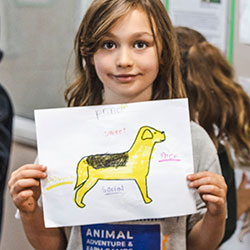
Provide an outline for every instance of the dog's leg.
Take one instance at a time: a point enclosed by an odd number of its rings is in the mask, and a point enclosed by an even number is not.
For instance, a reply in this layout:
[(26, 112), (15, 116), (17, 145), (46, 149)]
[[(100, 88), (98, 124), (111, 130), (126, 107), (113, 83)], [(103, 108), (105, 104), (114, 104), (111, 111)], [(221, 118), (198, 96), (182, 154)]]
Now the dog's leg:
[(83, 199), (87, 192), (95, 185), (98, 180), (98, 178), (90, 178), (92, 177), (88, 178), (84, 184), (76, 191), (74, 200), (77, 205), (78, 206), (82, 208), (86, 205), (83, 203)]
[(135, 180), (139, 188), (142, 195), (143, 199), (145, 203), (150, 203), (152, 201), (151, 198), (148, 197), (147, 190), (146, 177), (144, 178), (136, 178)]

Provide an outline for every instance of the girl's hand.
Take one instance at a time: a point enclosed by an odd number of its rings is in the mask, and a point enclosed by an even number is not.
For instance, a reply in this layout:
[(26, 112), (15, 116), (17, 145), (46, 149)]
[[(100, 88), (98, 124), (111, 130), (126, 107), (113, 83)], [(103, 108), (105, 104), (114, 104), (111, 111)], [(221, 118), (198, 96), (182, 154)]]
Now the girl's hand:
[(211, 172), (199, 172), (197, 173), (188, 175), (187, 178), (190, 182), (189, 183), (189, 187), (192, 188), (196, 188), (202, 199), (206, 204), (208, 213), (213, 216), (226, 216), (226, 200), (227, 186), (225, 182), (224, 177), (218, 174)]
[(250, 210), (250, 188), (246, 188), (247, 182), (248, 184), (248, 179), (246, 174), (244, 171), (242, 174), (242, 179), (240, 184), (237, 190), (237, 218), (239, 219), (242, 214), (249, 210)]
[(39, 198), (41, 193), (40, 184), (40, 179), (46, 178), (47, 174), (46, 172), (47, 168), (43, 165), (27, 164), (14, 171), (11, 175), (8, 185), (13, 201), (15, 205), (21, 212), (26, 213), (30, 213), (34, 212), (37, 206), (37, 202)]

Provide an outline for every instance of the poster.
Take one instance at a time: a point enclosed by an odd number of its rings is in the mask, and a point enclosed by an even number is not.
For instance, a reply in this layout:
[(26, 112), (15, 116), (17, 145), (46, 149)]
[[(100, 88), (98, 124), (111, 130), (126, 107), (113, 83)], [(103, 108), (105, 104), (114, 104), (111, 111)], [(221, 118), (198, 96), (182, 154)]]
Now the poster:
[(229, 20), (229, 9), (230, 1), (226, 0), (188, 0), (190, 1), (182, 0), (169, 0), (168, 3), (169, 13), (172, 21), (175, 26), (186, 26), (192, 28), (196, 30), (205, 36), (207, 40), (217, 47), (221, 49), (225, 54), (227, 50), (227, 43)]
[(46, 227), (55, 227), (124, 221), (140, 219), (179, 216), (194, 213), (196, 209), (193, 190), (189, 189), (186, 178), (187, 174), (193, 173), (193, 161), (189, 115), (187, 98), (126, 104), (105, 105), (82, 107), (35, 110), (35, 118), (38, 147), (38, 161), (48, 167), (48, 177), (41, 184), (45, 223)]
[(248, 0), (240, 0), (240, 4), (239, 27), (239, 41), (244, 44), (250, 44), (250, 28), (249, 30), (250, 22), (250, 1)]

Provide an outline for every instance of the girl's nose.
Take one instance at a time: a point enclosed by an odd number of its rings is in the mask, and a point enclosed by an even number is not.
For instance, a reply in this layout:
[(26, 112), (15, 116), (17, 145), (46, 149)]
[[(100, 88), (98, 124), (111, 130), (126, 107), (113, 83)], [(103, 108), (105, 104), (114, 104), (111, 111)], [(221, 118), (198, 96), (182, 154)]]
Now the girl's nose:
[(117, 63), (116, 61), (117, 66), (121, 68), (132, 67), (133, 65), (133, 58), (132, 53), (129, 48), (122, 47), (124, 48), (120, 48), (117, 54)]

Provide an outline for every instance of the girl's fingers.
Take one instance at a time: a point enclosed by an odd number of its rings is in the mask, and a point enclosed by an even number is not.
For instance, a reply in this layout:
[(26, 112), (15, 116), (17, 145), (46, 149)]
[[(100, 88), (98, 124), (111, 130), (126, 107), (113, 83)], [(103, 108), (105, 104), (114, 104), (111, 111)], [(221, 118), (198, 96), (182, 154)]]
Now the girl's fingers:
[(43, 165), (33, 164), (27, 164), (14, 171), (11, 175), (8, 185), (13, 201), (16, 206), (20, 211), (25, 212), (33, 212), (36, 207), (38, 198), (39, 198), (41, 193), (40, 186), (40, 179), (47, 178), (47, 172), (46, 174), (47, 167)]
[(204, 171), (202, 172), (198, 172), (193, 174), (189, 174), (187, 177), (188, 180), (191, 181), (197, 180), (203, 178), (207, 177), (208, 178), (214, 179), (215, 177), (218, 178), (222, 177), (223, 178), (222, 176), (213, 172), (210, 172)]
[(191, 182), (189, 182), (189, 187), (192, 188), (196, 188), (198, 192), (201, 196), (204, 201), (210, 203), (216, 204), (220, 206), (226, 205), (225, 204), (227, 190), (227, 186), (225, 182), (224, 177), (218, 174), (210, 172), (201, 172), (189, 175), (188, 175), (187, 179)]
[(189, 187), (194, 188), (198, 188), (199, 186), (206, 185), (215, 185), (223, 189), (227, 189), (227, 187), (223, 176), (219, 175), (215, 173), (209, 172), (199, 172), (199, 173), (188, 175), (187, 178), (190, 181), (189, 186)]
[(206, 204), (209, 213), (213, 215), (224, 214), (226, 214), (226, 200), (227, 186), (225, 182), (224, 177), (218, 174), (210, 172), (200, 172), (198, 173), (192, 174), (187, 176), (187, 178), (190, 182), (189, 183), (189, 187), (194, 188), (196, 188), (201, 197)]
[(205, 202), (209, 202), (220, 205), (224, 205), (225, 203), (225, 199), (224, 199), (220, 197), (209, 194), (204, 194), (203, 193), (202, 198)]
[(14, 205), (15, 203), (17, 206), (18, 207), (25, 202), (31, 197), (32, 197), (33, 193), (33, 190), (29, 189), (25, 190), (24, 190), (14, 197), (13, 198)]
[(38, 187), (40, 183), (38, 182), (40, 181), (32, 178), (28, 178), (30, 179), (22, 179), (18, 180), (15, 184), (10, 187), (10, 192), (12, 196), (22, 191), (23, 190), (28, 189), (26, 188)]
[(12, 175), (14, 175), (19, 172), (22, 172), (24, 170), (33, 170), (31, 169), (36, 170), (44, 171), (48, 168), (46, 166), (38, 164), (28, 164), (24, 165), (14, 171), (13, 171)]
[(21, 176), (23, 172), (24, 173), (29, 173), (27, 172), (32, 171), (45, 172), (47, 169), (47, 167), (43, 165), (27, 164), (28, 165), (24, 165), (16, 170), (12, 172), (10, 179), (16, 178), (17, 176)]
[(44, 171), (29, 169), (31, 170), (24, 170), (16, 173), (16, 174), (12, 176), (13, 178), (13, 180), (21, 179), (30, 178), (30, 177), (35, 178), (42, 178), (46, 177), (46, 172), (42, 172)]
[(226, 184), (225, 183), (224, 178), (214, 179), (210, 177), (205, 177), (194, 181), (192, 181), (189, 183), (189, 187), (194, 188), (198, 188), (199, 186), (206, 185), (214, 185), (224, 189), (226, 188)]
[[(41, 165), (32, 164), (28, 164), (21, 167), (12, 173), (10, 179), (8, 183), (9, 190), (12, 197), (15, 204), (19, 203), (19, 199), (21, 201), (25, 199), (26, 199), (26, 195), (33, 195), (34, 191), (33, 188), (38, 188), (40, 184), (39, 180), (42, 178), (46, 178), (47, 177), (47, 173), (46, 172), (47, 168), (45, 166)], [(17, 201), (18, 203), (17, 203), (14, 201)]]
[(209, 194), (215, 196), (224, 198), (226, 197), (226, 193), (225, 190), (218, 187), (214, 185), (202, 185), (204, 186), (200, 186), (197, 190), (199, 194)]
[[(46, 167), (45, 167), (41, 165), (25, 165), (12, 173), (10, 179), (8, 183), (10, 189), (18, 180), (22, 179), (31, 178), (41, 179), (39, 178), (46, 178), (47, 176), (46, 171)], [(33, 166), (38, 166), (36, 167)]]
[(189, 174), (187, 177), (187, 179), (191, 181), (197, 179), (202, 178), (202, 177), (211, 175), (211, 172), (208, 172), (204, 171), (202, 172), (198, 172), (193, 174)]

